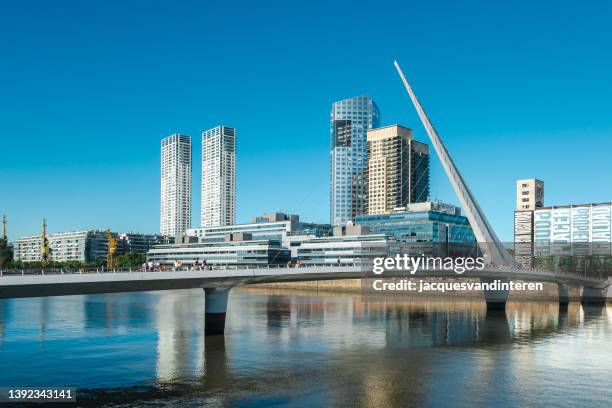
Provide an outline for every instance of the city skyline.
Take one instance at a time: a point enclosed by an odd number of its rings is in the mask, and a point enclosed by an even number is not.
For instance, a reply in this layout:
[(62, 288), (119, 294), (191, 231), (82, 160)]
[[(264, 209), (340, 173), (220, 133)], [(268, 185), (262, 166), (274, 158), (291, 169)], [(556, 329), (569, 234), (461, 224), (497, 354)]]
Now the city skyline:
[[(0, 171), (7, 193), (0, 198), (0, 213), (7, 213), (9, 240), (38, 233), (41, 218), (48, 217), (51, 232), (95, 228), (155, 232), (158, 216), (158, 145), (160, 137), (177, 132), (194, 135), (217, 123), (230, 123), (241, 131), (241, 157), (238, 164), (237, 222), (246, 222), (253, 214), (281, 209), (312, 221), (327, 222), (329, 215), (329, 106), (334, 101), (365, 93), (377, 102), (382, 113), (382, 124), (400, 123), (413, 129), (417, 141), (426, 141), (425, 134), (399, 85), (390, 63), (394, 57), (400, 59), (476, 195), (487, 216), (503, 240), (511, 241), (513, 232), (514, 191), (516, 179), (536, 177), (547, 182), (547, 205), (610, 201), (611, 182), (595, 175), (604, 170), (612, 127), (607, 117), (610, 61), (606, 45), (611, 37), (604, 10), (551, 4), (559, 12), (551, 16), (546, 7), (516, 6), (510, 10), (478, 3), (466, 21), (454, 22), (449, 11), (440, 15), (434, 6), (395, 5), (395, 17), (385, 10), (369, 16), (369, 27), (347, 46), (350, 51), (367, 46), (376, 54), (359, 65), (331, 58), (337, 47), (321, 43), (317, 50), (302, 54), (287, 45), (333, 36), (335, 26), (317, 6), (259, 33), (241, 46), (240, 39), (255, 26), (242, 13), (237, 16), (241, 23), (235, 36), (198, 43), (199, 28), (189, 24), (163, 36), (163, 41), (143, 41), (138, 36), (127, 41), (124, 48), (109, 53), (104, 38), (66, 24), (88, 11), (54, 9), (51, 14), (9, 7), (1, 18), (11, 48), (2, 48), (8, 62), (1, 69), (6, 97), (0, 109), (0, 131), (3, 141), (3, 160)], [(427, 20), (436, 17), (448, 28), (414, 41), (393, 24), (403, 15), (412, 15), (415, 33), (425, 29)], [(436, 158), (432, 160), (432, 198), (457, 203)], [(237, 46), (240, 53), (230, 53), (222, 70), (211, 66), (203, 55)], [(139, 28), (159, 40), (156, 30), (165, 13), (153, 11)], [(563, 30), (545, 31), (541, 25), (570, 21), (576, 16), (588, 16), (589, 26), (563, 25)], [(115, 16), (120, 33), (129, 33), (131, 10)], [(45, 53), (31, 54), (27, 44), (43, 38), (48, 41)], [(478, 32), (491, 32), (489, 20), (497, 23), (494, 38), (479, 38)], [(264, 55), (243, 51), (257, 40)], [(88, 17), (94, 26), (109, 19), (103, 14)], [(366, 38), (370, 29), (380, 33), (375, 44)], [(198, 204), (200, 187), (195, 177), (193, 202)], [(307, 25), (307, 18), (322, 17), (316, 28)], [(190, 63), (169, 65), (153, 63), (161, 59)], [(367, 11), (355, 10), (350, 18), (366, 18)], [(102, 49), (107, 51), (102, 60), (88, 64)], [(24, 25), (33, 29), (28, 35), (15, 36)], [(201, 97), (209, 92), (221, 95), (213, 102)], [(41, 57), (46, 62), (44, 73), (35, 68)], [(198, 219), (198, 207), (192, 206), (192, 219)], [(188, 18), (177, 10), (169, 10), (171, 15)], [(195, 143), (193, 157), (199, 157), (199, 143)], [(516, 30), (513, 20), (521, 21), (522, 30)], [(255, 67), (253, 72), (243, 72), (244, 66)], [(74, 38), (78, 39), (68, 47), (64, 41)], [(538, 57), (545, 44), (546, 58)], [(195, 160), (193, 174), (201, 170)], [(191, 46), (197, 53), (184, 53)], [(262, 16), (267, 22), (275, 16)]]

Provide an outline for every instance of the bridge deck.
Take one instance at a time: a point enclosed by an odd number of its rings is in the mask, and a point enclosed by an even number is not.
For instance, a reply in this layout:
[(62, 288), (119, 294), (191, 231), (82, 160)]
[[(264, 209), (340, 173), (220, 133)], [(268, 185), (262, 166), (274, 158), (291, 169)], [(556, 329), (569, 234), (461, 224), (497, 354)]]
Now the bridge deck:
[(18, 271), (1, 271), (0, 276), (0, 298), (51, 296), (179, 289), (228, 287), (238, 285), (298, 281), (349, 279), (367, 277), (373, 278), (402, 277), (422, 278), (429, 277), (480, 278), (504, 278), (513, 280), (550, 282), (597, 288), (606, 288), (612, 283), (606, 279), (599, 279), (583, 276), (537, 271), (503, 268), (491, 268), (479, 271), (471, 271), (461, 275), (445, 270), (422, 270), (411, 276), (407, 271), (386, 270), (383, 275), (373, 275), (370, 268), (364, 265), (348, 265), (346, 266), (329, 266), (292, 268), (282, 267), (254, 268), (237, 268), (158, 271), (127, 270), (117, 271), (92, 271), (85, 273), (74, 271), (35, 271), (30, 273)]

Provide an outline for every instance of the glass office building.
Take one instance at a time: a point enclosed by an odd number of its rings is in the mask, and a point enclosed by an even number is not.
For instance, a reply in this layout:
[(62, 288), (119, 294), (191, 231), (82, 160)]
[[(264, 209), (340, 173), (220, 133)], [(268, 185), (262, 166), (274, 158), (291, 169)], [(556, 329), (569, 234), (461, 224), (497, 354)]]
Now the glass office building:
[(355, 217), (366, 213), (368, 200), (366, 176), (367, 160), (367, 130), (379, 126), (380, 116), (378, 108), (372, 99), (367, 96), (358, 96), (334, 103), (331, 110), (330, 133), (331, 138), (330, 161), (330, 188), (330, 224), (337, 226), (344, 225)]
[(434, 202), (415, 203), (397, 211), (382, 214), (368, 215), (362, 215), (355, 218), (355, 224), (369, 227), (373, 233), (382, 233), (394, 236), (397, 241), (408, 243), (442, 243), (446, 242), (457, 243), (470, 243), (475, 242), (475, 237), (466, 217), (461, 215), (461, 209), (452, 205), (434, 201)]

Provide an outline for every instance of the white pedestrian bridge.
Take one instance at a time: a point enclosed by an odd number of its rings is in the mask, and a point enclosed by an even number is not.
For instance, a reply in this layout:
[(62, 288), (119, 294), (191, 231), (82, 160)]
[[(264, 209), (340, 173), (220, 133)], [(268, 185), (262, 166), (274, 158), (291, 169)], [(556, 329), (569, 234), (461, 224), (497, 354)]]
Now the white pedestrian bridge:
[[(14, 298), (111, 293), (202, 288), (205, 293), (205, 327), (207, 336), (223, 334), (225, 326), (225, 318), (230, 290), (233, 286), (268, 283), (366, 278), (433, 278), (470, 278), (488, 282), (495, 280), (509, 281), (513, 280), (558, 283), (560, 304), (569, 303), (569, 286), (581, 287), (581, 299), (583, 303), (604, 304), (612, 280), (608, 278), (577, 274), (533, 270), (517, 267), (500, 267), (490, 266), (480, 270), (471, 270), (459, 275), (451, 270), (419, 270), (413, 276), (404, 270), (387, 269), (380, 275), (372, 274), (372, 264), (349, 264), (347, 265), (295, 267), (270, 266), (266, 267), (241, 267), (233, 266), (193, 269), (161, 270), (125, 269), (115, 270), (93, 269), (87, 270), (81, 269), (71, 270), (67, 269), (11, 270), (0, 271), (0, 299)], [(496, 291), (483, 290), (483, 294), (489, 310), (504, 310), (509, 290)]]
[(130, 269), (37, 269), (33, 270), (21, 269), (0, 270), (0, 298), (11, 298), (144, 291), (202, 288), (203, 289), (265, 283), (370, 278), (429, 278), (433, 277), (494, 279), (522, 281), (547, 282), (593, 289), (605, 289), (612, 284), (612, 278), (591, 276), (578, 273), (550, 272), (542, 270), (530, 270), (520, 267), (488, 266), (481, 270), (473, 270), (458, 274), (451, 270), (431, 269), (420, 270), (413, 275), (404, 270), (386, 269), (382, 275), (373, 275), (371, 264), (341, 264), (343, 265), (290, 267), (280, 266), (217, 266), (210, 268), (193, 268), (156, 270)]

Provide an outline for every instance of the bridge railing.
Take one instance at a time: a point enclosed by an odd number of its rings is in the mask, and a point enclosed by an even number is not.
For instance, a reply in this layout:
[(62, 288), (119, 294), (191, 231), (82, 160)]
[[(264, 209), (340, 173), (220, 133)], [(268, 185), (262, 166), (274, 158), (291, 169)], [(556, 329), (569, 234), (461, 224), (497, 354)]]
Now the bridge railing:
[[(290, 267), (282, 264), (276, 265), (228, 265), (188, 266), (177, 268), (170, 266), (158, 266), (151, 268), (120, 268), (110, 269), (102, 267), (96, 268), (52, 268), (30, 269), (6, 269), (0, 270), (0, 278), (12, 276), (35, 276), (73, 274), (105, 274), (128, 273), (169, 272), (176, 272), (230, 270), (266, 270), (270, 271), (289, 268), (305, 270), (312, 269), (320, 270), (321, 267), (334, 268), (345, 267), (358, 267), (366, 271), (368, 265), (363, 263), (342, 263), (340, 264), (302, 265), (300, 266), (294, 265)], [(603, 281), (610, 279), (608, 274), (583, 271), (562, 271), (548, 270), (544, 268), (525, 268), (524, 266), (492, 265), (487, 265), (487, 269), (498, 272), (509, 271), (519, 274), (522, 272), (533, 272), (553, 274), (560, 278), (596, 280)], [(456, 278), (469, 277), (458, 274)], [(412, 277), (418, 278), (418, 274)]]
[[(225, 270), (253, 270), (251, 269), (264, 270), (284, 269), (286, 268), (297, 269), (320, 268), (322, 265), (310, 266), (312, 265), (293, 266), (289, 267), (281, 264), (277, 265), (213, 265), (193, 267), (181, 267), (177, 268), (160, 266), (149, 268), (138, 267), (134, 268), (106, 268), (102, 267), (94, 268), (51, 268), (29, 269), (0, 269), (0, 277), (17, 276), (37, 276), (52, 275), (75, 274), (102, 274), (125, 273), (162, 272), (175, 272)], [(338, 265), (329, 265), (327, 266), (350, 267), (358, 266), (352, 263), (343, 263)]]

